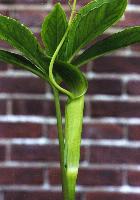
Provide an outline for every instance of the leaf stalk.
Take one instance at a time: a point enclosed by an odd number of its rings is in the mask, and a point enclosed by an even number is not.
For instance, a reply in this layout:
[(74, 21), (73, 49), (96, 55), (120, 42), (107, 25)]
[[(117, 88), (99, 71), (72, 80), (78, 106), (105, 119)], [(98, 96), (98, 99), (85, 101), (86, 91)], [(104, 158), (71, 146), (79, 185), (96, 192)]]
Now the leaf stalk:
[(61, 175), (62, 185), (62, 189), (64, 197), (64, 200), (68, 199), (67, 198), (67, 187), (66, 180), (65, 171), (64, 156), (64, 139), (63, 132), (62, 119), (61, 112), (60, 103), (59, 94), (58, 90), (54, 87), (53, 88), (54, 98), (56, 110), (57, 126), (58, 134), (59, 144), (60, 160)]

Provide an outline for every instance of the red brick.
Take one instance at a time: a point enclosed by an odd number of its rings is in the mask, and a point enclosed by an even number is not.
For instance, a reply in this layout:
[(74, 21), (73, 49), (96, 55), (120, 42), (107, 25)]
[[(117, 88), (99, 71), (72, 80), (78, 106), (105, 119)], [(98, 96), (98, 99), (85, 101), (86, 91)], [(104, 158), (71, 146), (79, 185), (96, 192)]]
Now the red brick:
[(9, 13), (10, 17), (14, 18), (18, 20), (22, 23), (29, 27), (29, 26), (32, 27), (40, 27), (43, 22), (45, 17), (48, 15), (47, 11), (35, 10), (29, 11), (31, 10), (27, 11), (29, 10), (22, 11), (16, 10), (17, 11), (12, 11)]
[(130, 3), (133, 4), (140, 4), (140, 0), (131, 0)]
[(117, 26), (124, 27), (135, 26), (139, 26), (140, 22), (140, 13), (138, 12), (125, 12), (125, 20), (119, 21), (119, 23), (117, 23)]
[(1, 9), (0, 12), (3, 16), (4, 15), (9, 16), (9, 11), (6, 9)]
[[(90, 186), (103, 186), (108, 185), (106, 186), (115, 185), (113, 186), (121, 185), (122, 183), (122, 173), (121, 171), (109, 170), (104, 170), (92, 169), (94, 170), (86, 169), (80, 169), (79, 172), (77, 184), (79, 185)], [(52, 169), (51, 167), (48, 172), (49, 176), (49, 180), (52, 185), (59, 185), (61, 183), (60, 180), (60, 170), (58, 168)]]
[(11, 151), (11, 158), (12, 160), (25, 161), (49, 161), (47, 162), (54, 161), (59, 161), (59, 150), (57, 145), (13, 145)]
[(139, 53), (140, 49), (140, 44), (138, 43), (135, 44), (131, 46), (130, 47), (131, 50), (134, 51), (138, 51)]
[(14, 0), (1, 0), (0, 3), (9, 4), (13, 3)]
[(47, 136), (52, 139), (56, 139), (58, 137), (57, 126), (55, 125), (48, 125), (47, 128)]
[(139, 148), (120, 147), (108, 147), (96, 146), (92, 146), (90, 149), (90, 162), (95, 163), (100, 163), (115, 164), (113, 163), (120, 164), (139, 164), (140, 162), (140, 152)]
[(22, 4), (20, 3), (24, 4), (22, 3), (33, 4), (38, 4), (42, 3), (43, 4), (48, 2), (45, 0), (13, 0), (13, 2), (17, 4)]
[(108, 186), (112, 185), (114, 186), (121, 185), (122, 183), (122, 172), (120, 171), (115, 170), (93, 169), (94, 170), (90, 169), (83, 169), (79, 171), (78, 182), (79, 185), (94, 186)]
[(107, 101), (93, 101), (91, 104), (92, 112), (92, 116), (95, 117), (106, 117), (104, 116), (111, 117), (140, 117), (140, 103), (138, 102), (127, 102)]
[(30, 78), (32, 77), (28, 78), (27, 77), (25, 78), (9, 78), (3, 77), (1, 78), (0, 79), (0, 92), (15, 93), (20, 93), (37, 94), (35, 93), (41, 94), (45, 92), (46, 88), (44, 83), (41, 79), (37, 78)]
[(5, 160), (6, 152), (5, 146), (1, 145), (0, 146), (0, 161), (4, 161)]
[(130, 95), (140, 95), (140, 81), (129, 81), (127, 85), (127, 93)]
[[(88, 1), (90, 0), (83, 0), (81, 3), (81, 0), (77, 0), (77, 4), (80, 5), (84, 5), (90, 2)], [(54, 4), (58, 2), (58, 1), (64, 4), (67, 4), (67, 1), (65, 0), (54, 0), (52, 1)]]
[[(11, 152), (11, 156), (12, 160), (27, 161), (59, 161), (59, 149), (58, 145), (13, 145), (12, 148)], [(85, 148), (83, 147), (81, 147), (81, 161), (84, 161), (85, 157)]]
[(64, 0), (52, 0), (52, 3), (55, 4), (59, 1), (60, 2), (63, 4), (66, 4), (66, 1)]
[(123, 138), (124, 128), (124, 127), (120, 125), (108, 124), (84, 124), (83, 133), (82, 137), (83, 136), (85, 138), (89, 138), (94, 140), (95, 139), (119, 139)]
[[(20, 100), (13, 100), (13, 112), (14, 114), (31, 115), (40, 115), (51, 116), (56, 117), (56, 113), (55, 104), (53, 98), (52, 100), (44, 99), (39, 100), (37, 99), (22, 99)], [(61, 104), (62, 117), (64, 114), (65, 104), (63, 100), (60, 102)]]
[(6, 100), (0, 100), (0, 114), (6, 114)]
[(101, 94), (116, 95), (120, 95), (122, 91), (122, 85), (121, 80), (117, 79), (93, 79), (95, 80), (90, 80), (89, 82), (89, 86), (88, 93), (91, 94)]
[(93, 70), (94, 72), (103, 73), (121, 73), (119, 74), (126, 73), (140, 73), (140, 69), (139, 65), (140, 61), (140, 57), (131, 57), (115, 56), (112, 56), (108, 57), (103, 57), (98, 59), (94, 61), (93, 66)]
[[(11, 191), (11, 192), (9, 191), (7, 192), (5, 192), (5, 200), (20, 200), (18, 199), (23, 200), (47, 200), (45, 199), (50, 200), (62, 200), (62, 194), (59, 192), (49, 192), (45, 191), (33, 192), (28, 192), (24, 191), (26, 192)], [(79, 194), (77, 194), (76, 200), (81, 200), (81, 195)]]
[(52, 169), (48, 169), (48, 178), (51, 185), (60, 185), (61, 184), (61, 180), (60, 169), (58, 168), (54, 168), (56, 169), (50, 168)]
[(35, 100), (13, 100), (13, 113), (19, 115), (40, 115), (51, 116), (55, 116), (55, 106), (53, 101), (51, 100), (39, 100), (33, 99)]
[[(4, 41), (0, 40), (0, 47), (4, 49), (12, 49), (10, 45)], [(2, 14), (1, 11), (0, 14)], [(5, 15), (5, 14), (4, 13), (4, 15)]]
[(86, 200), (93, 200), (93, 199), (97, 200), (95, 199), (100, 200), (113, 200), (111, 199), (116, 200), (123, 200), (122, 197), (124, 197), (120, 194), (116, 193), (111, 193), (97, 192), (99, 193), (95, 192), (97, 193), (90, 193), (86, 195)]
[(129, 140), (140, 140), (140, 125), (132, 125), (128, 126), (128, 136)]
[(20, 185), (24, 184), (31, 185), (39, 185), (43, 183), (43, 171), (42, 169), (28, 168), (9, 168), (5, 167), (7, 168), (0, 168), (0, 184), (3, 185), (7, 185), (16, 184)]
[(42, 135), (42, 128), (40, 124), (26, 123), (0, 123), (0, 138), (32, 138), (41, 137)]
[(50, 200), (62, 200), (62, 196), (61, 193), (55, 192), (42, 192), (44, 191), (40, 192), (25, 192), (27, 191), (21, 192), (16, 191), (13, 191), (9, 192), (5, 192), (5, 200), (20, 200), (18, 199), (23, 200), (47, 200), (45, 199)]
[(113, 200), (111, 199), (116, 200), (138, 200), (140, 199), (140, 195), (138, 194), (126, 194), (114, 192), (115, 193), (109, 192), (110, 193), (104, 192), (97, 192), (93, 193), (90, 193), (86, 195), (86, 200), (94, 200), (92, 199), (99, 200)]
[(127, 172), (128, 176), (128, 184), (132, 186), (140, 186), (140, 171), (129, 171)]
[(0, 71), (4, 71), (8, 69), (8, 64), (5, 63), (0, 61)]
[(20, 99), (22, 100), (13, 100), (12, 104), (13, 103), (12, 107), (13, 105), (13, 114), (20, 115), (44, 115), (44, 101), (40, 100), (26, 100)]

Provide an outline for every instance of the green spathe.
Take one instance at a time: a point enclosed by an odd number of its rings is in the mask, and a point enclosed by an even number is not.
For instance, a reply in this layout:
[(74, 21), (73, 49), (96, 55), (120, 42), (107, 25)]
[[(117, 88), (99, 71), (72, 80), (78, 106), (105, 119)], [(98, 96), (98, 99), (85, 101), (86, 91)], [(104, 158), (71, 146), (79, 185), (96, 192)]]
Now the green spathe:
[(68, 100), (66, 105), (65, 114), (65, 143), (64, 158), (66, 174), (66, 178), (68, 186), (68, 191), (70, 199), (71, 200), (73, 200), (75, 195), (75, 188), (78, 171), (79, 166), (80, 152), (81, 137), (82, 127), (83, 118), (84, 100), (84, 95), (80, 97), (80, 98), (72, 100)]

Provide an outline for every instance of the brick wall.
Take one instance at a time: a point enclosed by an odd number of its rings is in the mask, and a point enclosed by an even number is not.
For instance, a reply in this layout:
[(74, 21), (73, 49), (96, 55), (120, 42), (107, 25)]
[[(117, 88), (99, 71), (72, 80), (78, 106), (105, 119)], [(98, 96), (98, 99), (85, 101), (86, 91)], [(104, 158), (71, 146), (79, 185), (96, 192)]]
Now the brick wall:
[[(81, 154), (81, 164), (78, 181), (77, 194), (77, 200), (140, 200), (140, 52), (140, 45), (134, 45), (113, 54), (99, 59), (85, 67), (84, 70), (89, 80), (89, 88), (86, 99), (83, 135)], [(30, 73), (13, 66), (0, 63), (0, 200), (62, 200), (61, 194), (58, 147), (54, 104), (50, 88), (40, 80)], [(34, 0), (0, 0), (0, 13), (19, 19), (24, 23), (32, 28), (39, 39), (40, 24), (51, 8), (56, 1)], [(140, 25), (140, 0), (131, 0), (125, 16), (121, 22), (105, 33), (109, 34), (119, 30), (126, 26), (136, 25)], [(7, 44), (0, 42), (0, 47), (10, 48)]]

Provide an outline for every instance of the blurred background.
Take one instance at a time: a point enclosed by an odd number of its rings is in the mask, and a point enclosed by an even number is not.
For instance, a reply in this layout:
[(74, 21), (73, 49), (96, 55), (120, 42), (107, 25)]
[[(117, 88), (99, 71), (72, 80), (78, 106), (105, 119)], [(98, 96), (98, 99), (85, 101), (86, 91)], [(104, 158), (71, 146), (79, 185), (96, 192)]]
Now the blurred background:
[[(81, 151), (81, 160), (77, 191), (77, 200), (140, 200), (140, 45), (138, 44), (116, 52), (111, 55), (98, 59), (83, 68), (89, 81), (89, 88), (86, 97), (85, 112), (82, 144)], [(59, 156), (56, 126), (55, 110), (52, 93), (49, 86), (32, 74), (17, 67), (0, 62), (0, 200), (62, 200), (60, 183)], [(40, 29), (43, 19), (52, 8), (57, 1), (53, 0), (0, 0), (0, 14), (6, 15), (20, 20), (21, 22), (30, 27), (40, 41)], [(104, 35), (108, 35), (122, 29), (127, 26), (136, 25), (140, 25), (140, 0), (131, 0), (128, 7), (125, 15), (119, 23), (107, 31)], [(0, 48), (12, 49), (5, 43), (0, 40)], [(69, 11), (66, 1), (63, 0), (64, 8)], [(64, 99), (62, 96), (62, 110), (64, 106)], [(85, 1), (79, 1), (79, 5), (87, 2)]]

